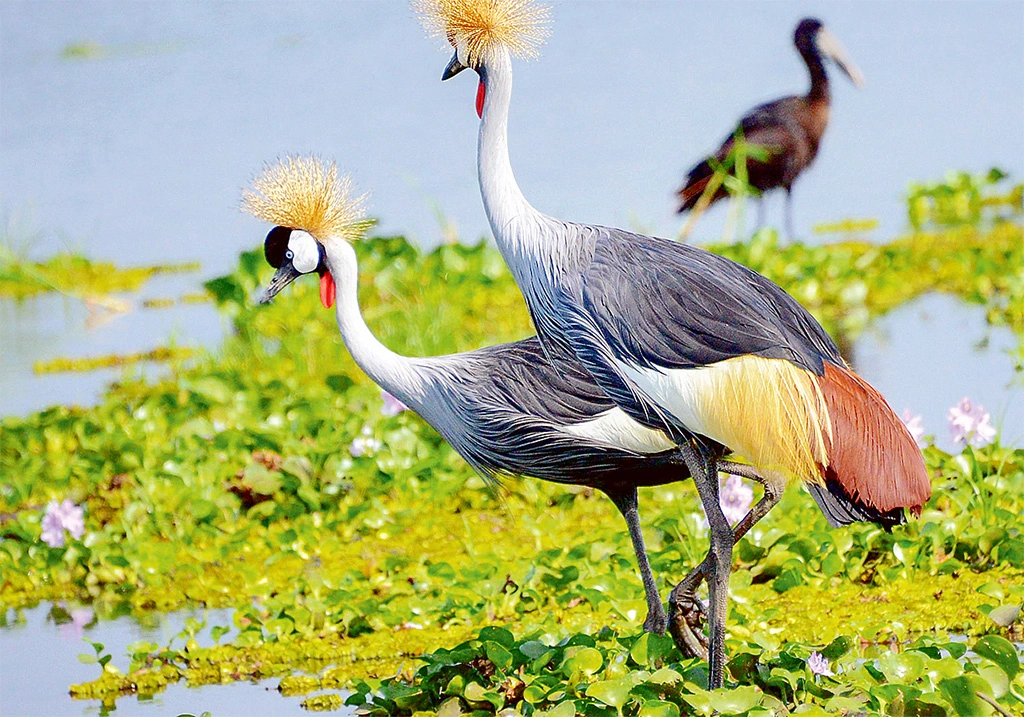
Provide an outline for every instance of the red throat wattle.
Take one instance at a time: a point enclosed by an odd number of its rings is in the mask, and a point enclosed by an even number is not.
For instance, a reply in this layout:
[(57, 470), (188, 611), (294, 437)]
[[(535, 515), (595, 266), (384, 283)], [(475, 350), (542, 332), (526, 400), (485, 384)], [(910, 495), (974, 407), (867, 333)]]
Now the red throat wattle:
[(321, 303), (325, 308), (329, 309), (334, 305), (336, 297), (336, 286), (330, 271), (325, 271), (320, 277), (320, 282), (319, 286)]
[(486, 90), (484, 82), (480, 80), (478, 87), (476, 98), (476, 111), (479, 118), (482, 118), (482, 114), (485, 100)]

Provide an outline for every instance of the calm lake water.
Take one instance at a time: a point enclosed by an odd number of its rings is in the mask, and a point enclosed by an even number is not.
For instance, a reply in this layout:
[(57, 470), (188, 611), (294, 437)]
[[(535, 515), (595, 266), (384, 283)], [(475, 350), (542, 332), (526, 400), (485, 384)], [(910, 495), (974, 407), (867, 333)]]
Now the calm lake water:
[[(200, 261), (199, 274), (155, 278), (132, 302), (179, 295), (232, 268), (240, 251), (260, 244), (267, 227), (237, 211), (240, 189), (263, 163), (292, 152), (315, 152), (337, 161), (371, 197), (382, 232), (404, 233), (428, 248), (444, 238), (438, 212), (468, 241), (489, 234), (475, 178), (475, 84), (464, 75), (444, 85), (438, 80), (450, 54), (424, 36), (405, 2), (49, 2), (0, 0), (0, 236), (38, 258), (68, 247), (124, 265)], [(672, 235), (680, 228), (672, 197), (687, 167), (718, 143), (746, 108), (806, 88), (806, 73), (790, 41), (794, 25), (804, 15), (818, 14), (845, 44), (868, 78), (863, 91), (835, 75), (833, 119), (815, 167), (798, 182), (794, 197), (796, 232), (807, 237), (813, 224), (849, 217), (879, 218), (874, 238), (883, 241), (905, 229), (903, 195), (908, 181), (936, 179), (952, 168), (979, 172), (997, 164), (1019, 179), (1024, 171), (1024, 2), (867, 3), (555, 2), (553, 33), (538, 62), (518, 62), (510, 141), (519, 183), (538, 208), (557, 216)], [(983, 403), (1003, 427), (1004, 442), (1024, 439), (1024, 394), (1003, 351), (1016, 341), (1009, 333), (987, 330), (981, 313), (944, 297), (927, 297), (884, 318), (856, 347), (857, 366), (897, 408), (923, 413), (926, 429), (948, 448), (945, 412), (966, 394)], [(60, 403), (91, 403), (118, 371), (34, 378), (31, 364), (38, 359), (146, 350), (168, 342), (216, 347), (225, 327), (209, 305), (130, 313), (99, 325), (77, 301), (50, 296), (20, 304), (0, 300), (0, 415), (22, 414)], [(85, 645), (60, 639), (39, 611), (28, 611), (27, 626), (0, 630), (2, 713), (97, 714), (98, 707), (69, 702), (66, 686), (93, 673), (75, 659)], [(260, 685), (189, 690), (179, 685), (150, 704), (125, 699), (117, 713), (229, 712)], [(90, 629), (121, 660), (132, 629), (117, 621)], [(702, 220), (693, 236), (697, 241), (720, 237), (727, 212), (718, 206)], [(271, 694), (267, 709), (281, 714), (299, 703)], [(769, 197), (768, 222), (781, 222), (782, 198)]]
[[(75, 621), (59, 625), (46, 618), (52, 606), (42, 605), (22, 612), (16, 620), (14, 611), (8, 611), (7, 620), (15, 623), (0, 632), (0, 713), (11, 717), (22, 716), (101, 715), (104, 709), (98, 701), (72, 699), (68, 692), (69, 685), (96, 679), (100, 668), (94, 664), (86, 665), (78, 660), (79, 653), (95, 654), (93, 648), (82, 639), (102, 643), (113, 664), (123, 671), (128, 669), (127, 645), (146, 640), (164, 646), (179, 635), (188, 617), (207, 622), (207, 627), (196, 635), (197, 642), (204, 646), (215, 644), (208, 631), (212, 626), (231, 626), (231, 611), (223, 610), (155, 616), (153, 624), (144, 626), (126, 617), (100, 622), (92, 622), (92, 610), (86, 606), (68, 607)], [(288, 715), (309, 715), (299, 704), (305, 697), (284, 697), (277, 691), (278, 679), (271, 679), (256, 683), (245, 682), (211, 686), (197, 689), (178, 684), (151, 698), (124, 697), (116, 702), (117, 717), (157, 717), (161, 715), (200, 714), (207, 710), (217, 717), (250, 717), (261, 714)], [(342, 717), (353, 713), (347, 708), (331, 713)], [(220, 638), (225, 642), (231, 639), (232, 632)]]

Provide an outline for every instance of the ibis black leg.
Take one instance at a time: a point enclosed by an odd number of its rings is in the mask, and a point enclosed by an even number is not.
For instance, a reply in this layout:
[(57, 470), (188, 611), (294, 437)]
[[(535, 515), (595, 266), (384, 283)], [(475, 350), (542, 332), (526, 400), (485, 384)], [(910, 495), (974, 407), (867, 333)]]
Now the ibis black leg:
[(765, 223), (766, 209), (766, 202), (765, 195), (761, 194), (757, 201), (758, 206), (757, 215), (757, 223), (754, 232), (755, 233), (764, 227)]
[(638, 490), (634, 487), (618, 491), (613, 490), (605, 491), (618, 508), (625, 519), (633, 546), (642, 580), (644, 585), (648, 607), (648, 613), (643, 625), (645, 631), (664, 635), (668, 621), (649, 562), (643, 537), (638, 512)]
[(785, 192), (785, 227), (787, 235), (787, 239), (790, 241), (794, 241), (796, 237), (793, 229), (792, 206), (792, 200), (791, 187), (786, 187)]
[[(723, 513), (719, 501), (718, 477), (715, 458), (702, 450), (700, 446), (688, 442), (680, 445), (680, 453), (689, 468), (702, 501), (710, 529), (710, 548), (705, 562), (710, 595), (708, 660), (709, 664), (709, 689), (715, 689), (722, 686), (724, 677), (725, 647), (725, 626), (727, 614), (729, 574), (731, 569), (733, 541), (733, 531)], [(678, 601), (686, 595), (686, 586), (678, 586), (672, 590), (670, 601), (670, 629), (678, 645), (683, 640), (686, 630), (679, 624), (686, 619)], [(684, 641), (680, 649), (686, 649)]]
[[(707, 660), (707, 640), (701, 631), (701, 623), (704, 619), (702, 606), (696, 595), (696, 591), (709, 572), (709, 560), (705, 560), (681, 581), (673, 591), (674, 603), (682, 613), (682, 618), (674, 623), (673, 636), (678, 631), (677, 644), (684, 653)], [(777, 475), (763, 475), (752, 466), (721, 461), (718, 468), (723, 472), (744, 477), (759, 482), (764, 488), (764, 496), (744, 517), (733, 530), (734, 542), (738, 541), (780, 501), (785, 485), (784, 479)]]

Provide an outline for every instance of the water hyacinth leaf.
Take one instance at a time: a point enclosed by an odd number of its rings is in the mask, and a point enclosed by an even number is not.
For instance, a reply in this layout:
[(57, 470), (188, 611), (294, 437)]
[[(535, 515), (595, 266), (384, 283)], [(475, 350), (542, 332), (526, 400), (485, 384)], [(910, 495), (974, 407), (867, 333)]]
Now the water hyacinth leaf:
[(535, 640), (531, 640), (525, 642), (519, 646), (518, 650), (529, 658), (535, 660), (552, 651), (551, 648), (539, 641)]
[(542, 717), (576, 717), (577, 711), (574, 702), (570, 701), (564, 701), (550, 710), (536, 713)]
[(683, 680), (682, 675), (676, 671), (666, 667), (653, 672), (646, 682), (659, 685), (674, 684)]
[(591, 647), (583, 647), (576, 650), (570, 657), (567, 649), (567, 656), (562, 669), (571, 677), (577, 678), (583, 675), (591, 675), (599, 671), (604, 663), (604, 659), (600, 651)]
[(836, 638), (824, 648), (820, 652), (821, 655), (830, 661), (834, 661), (847, 654), (851, 649), (853, 645), (852, 639), (846, 636), (841, 635)]
[(503, 672), (509, 671), (513, 663), (513, 656), (505, 647), (497, 642), (488, 641), (483, 644), (484, 650), (487, 657), (497, 668)]
[(896, 654), (887, 654), (879, 660), (879, 667), (889, 682), (905, 684), (912, 683), (921, 677), (926, 669), (925, 659), (920, 653), (913, 651), (907, 651)]
[(636, 717), (680, 717), (680, 709), (676, 704), (659, 700), (648, 700), (643, 703)]
[(614, 708), (621, 710), (629, 698), (629, 692), (643, 679), (639, 673), (629, 673), (620, 678), (596, 682), (589, 685), (586, 690), (586, 695)]
[(507, 650), (513, 648), (515, 644), (515, 639), (511, 632), (501, 627), (489, 626), (481, 628), (478, 639), (483, 642), (494, 642), (501, 646)]
[(463, 714), (460, 698), (456, 697), (452, 697), (441, 703), (436, 712), (436, 717), (458, 717)]
[(1011, 680), (1020, 672), (1020, 663), (1017, 650), (1011, 642), (998, 635), (986, 635), (976, 642), (973, 649), (977, 654), (990, 660), (999, 666)]
[(636, 641), (630, 649), (630, 656), (637, 665), (644, 667), (658, 668), (671, 655), (675, 654), (676, 648), (674, 642), (670, 636), (651, 633), (644, 633)]
[(980, 676), (988, 683), (992, 696), (998, 699), (1003, 697), (1008, 693), (1010, 680), (1005, 671), (1000, 666), (990, 662), (984, 662), (977, 667), (977, 674)]
[(978, 697), (978, 693), (991, 694), (991, 688), (986, 680), (976, 674), (965, 674), (961, 676), (942, 680), (939, 684), (939, 689), (953, 707), (956, 714), (962, 717), (971, 717), (992, 715), (995, 711), (990, 704)]
[(466, 685), (463, 696), (467, 701), (478, 703), (486, 702), (491, 704), (496, 709), (500, 709), (504, 702), (504, 698), (495, 691), (486, 689), (477, 682), (473, 681)]
[(693, 685), (687, 684), (688, 692), (682, 692), (679, 697), (690, 706), (694, 710), (696, 714), (704, 716), (710, 715), (715, 711), (711, 702), (712, 693), (706, 690), (701, 689)]
[(989, 611), (988, 618), (1001, 627), (1008, 627), (1017, 620), (1021, 612), (1021, 605), (1006, 604), (996, 607)]
[(781, 594), (804, 583), (803, 575), (798, 569), (790, 568), (783, 571), (772, 583), (772, 588)]
[(715, 711), (724, 714), (741, 714), (750, 710), (760, 704), (763, 692), (754, 686), (742, 686), (730, 689), (716, 690), (710, 693), (709, 701)]

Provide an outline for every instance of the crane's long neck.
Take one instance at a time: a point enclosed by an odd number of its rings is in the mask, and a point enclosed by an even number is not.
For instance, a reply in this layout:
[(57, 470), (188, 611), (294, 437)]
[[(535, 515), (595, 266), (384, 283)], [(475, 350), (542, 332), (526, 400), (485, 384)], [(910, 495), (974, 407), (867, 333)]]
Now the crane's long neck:
[(324, 243), (327, 259), (327, 265), (333, 276), (337, 287), (336, 315), (342, 339), (357, 365), (378, 385), (418, 412), (423, 403), (425, 387), (425, 378), (417, 366), (416, 360), (392, 352), (375, 337), (363, 319), (358, 301), (358, 265), (354, 249), (343, 239), (332, 239)]
[(511, 59), (506, 50), (500, 48), (488, 55), (479, 71), (486, 90), (478, 140), (478, 172), (484, 207), (498, 246), (518, 281), (520, 277), (519, 265), (526, 256), (536, 257), (544, 254), (543, 216), (532, 207), (521, 192), (512, 170), (508, 148), (507, 129), (512, 87), (512, 72)]
[(800, 52), (808, 69), (811, 81), (810, 89), (806, 97), (809, 101), (819, 101), (830, 102), (829, 82), (821, 54), (813, 44), (808, 47), (800, 47)]

